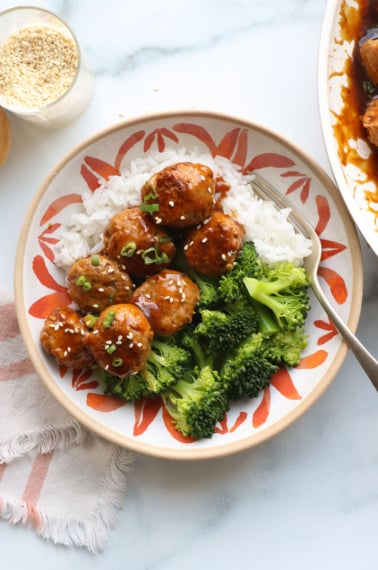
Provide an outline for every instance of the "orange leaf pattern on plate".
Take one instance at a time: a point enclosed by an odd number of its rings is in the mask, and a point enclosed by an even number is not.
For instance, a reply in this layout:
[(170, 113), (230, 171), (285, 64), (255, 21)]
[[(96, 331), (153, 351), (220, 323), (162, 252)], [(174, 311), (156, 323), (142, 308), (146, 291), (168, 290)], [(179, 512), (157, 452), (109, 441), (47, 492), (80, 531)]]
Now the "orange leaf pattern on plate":
[(242, 411), (243, 412), (240, 412), (233, 425), (230, 429), (230, 431), (231, 433), (237, 430), (237, 428), (245, 422), (248, 416), (248, 414), (247, 413)]
[(217, 149), (215, 142), (209, 133), (207, 129), (199, 125), (188, 123), (178, 123), (172, 128), (177, 132), (185, 134), (189, 134), (199, 139), (202, 143), (206, 145), (211, 155), (215, 157)]
[(296, 369), (313, 369), (323, 364), (326, 359), (328, 355), (328, 352), (320, 349), (320, 350), (314, 352), (302, 358)]
[(56, 292), (47, 295), (40, 298), (32, 304), (29, 308), (29, 314), (34, 317), (41, 319), (46, 319), (53, 310), (58, 307), (63, 305), (67, 305), (71, 303), (71, 299), (67, 292)]
[(76, 390), (94, 389), (98, 387), (98, 382), (92, 379), (88, 382), (91, 376), (93, 371), (89, 369), (88, 370), (74, 369), (72, 372), (72, 382), (71, 380), (72, 387)]
[(260, 403), (253, 414), (252, 421), (253, 428), (257, 428), (264, 424), (269, 416), (271, 399), (270, 388), (268, 387), (264, 389), (262, 394), (262, 398)]
[(158, 413), (162, 406), (162, 402), (161, 398), (148, 399), (146, 397), (145, 399), (137, 400), (134, 405), (135, 422), (134, 424), (133, 435), (138, 436), (144, 433), (156, 417)]
[(332, 269), (327, 267), (320, 267), (318, 271), (318, 276), (321, 277), (326, 281), (335, 300), (338, 304), (342, 304), (346, 302), (348, 295), (348, 293), (345, 282), (339, 273)]
[(121, 407), (125, 406), (126, 402), (116, 397), (92, 392), (87, 394), (86, 402), (87, 406), (97, 411), (106, 413), (114, 411)]
[(118, 150), (114, 165), (117, 170), (121, 171), (121, 163), (125, 156), (129, 151), (134, 146), (140, 141), (142, 140), (145, 134), (145, 131), (137, 131), (129, 136), (121, 145)]
[(286, 156), (275, 153), (264, 153), (254, 157), (247, 165), (244, 170), (244, 173), (249, 173), (259, 169), (268, 168), (270, 167), (281, 168), (289, 167), (294, 165), (294, 162)]
[(85, 165), (81, 165), (80, 173), (81, 175), (84, 179), (90, 191), (93, 192), (99, 187), (101, 183), (99, 177), (95, 176)]
[(333, 323), (329, 319), (327, 322), (322, 320), (315, 320), (314, 325), (318, 328), (322, 330), (328, 331), (327, 334), (320, 336), (317, 342), (318, 346), (324, 344), (329, 341), (335, 336), (337, 336), (338, 332), (336, 328)]
[(119, 170), (110, 164), (101, 159), (90, 156), (84, 156), (84, 162), (89, 168), (98, 175), (105, 180), (107, 180), (112, 176), (119, 176), (120, 174)]
[(294, 192), (299, 189), (300, 189), (300, 198), (302, 203), (305, 203), (307, 200), (309, 195), (310, 185), (311, 179), (307, 177), (303, 176), (300, 179), (295, 182), (292, 183), (289, 187), (286, 192), (287, 195)]
[(346, 249), (346, 245), (333, 241), (334, 240), (321, 239), (322, 251), (321, 257), (321, 261), (323, 261), (338, 254)]
[(44, 258), (40, 255), (36, 255), (32, 262), (32, 267), (33, 271), (40, 283), (46, 287), (59, 292), (64, 292), (67, 290), (66, 287), (58, 283), (51, 275), (46, 265)]
[(153, 143), (156, 139), (159, 152), (163, 152), (165, 149), (165, 142), (164, 137), (166, 137), (173, 141), (173, 142), (178, 143), (178, 139), (176, 135), (166, 128), (158, 128), (150, 133), (146, 138), (144, 144), (144, 152), (147, 152), (151, 147)]
[(52, 202), (50, 204), (41, 218), (40, 223), (40, 227), (46, 223), (53, 217), (60, 213), (63, 209), (69, 205), (82, 202), (82, 197), (78, 194), (69, 194), (62, 196), (58, 198)]
[(298, 392), (286, 367), (282, 367), (274, 374), (272, 378), (271, 385), (275, 388), (285, 397), (292, 400), (297, 400), (301, 399), (301, 395)]
[(331, 217), (331, 212), (328, 200), (325, 196), (317, 195), (315, 198), (316, 205), (319, 219), (317, 224), (315, 228), (315, 232), (320, 236), (325, 229), (327, 227)]

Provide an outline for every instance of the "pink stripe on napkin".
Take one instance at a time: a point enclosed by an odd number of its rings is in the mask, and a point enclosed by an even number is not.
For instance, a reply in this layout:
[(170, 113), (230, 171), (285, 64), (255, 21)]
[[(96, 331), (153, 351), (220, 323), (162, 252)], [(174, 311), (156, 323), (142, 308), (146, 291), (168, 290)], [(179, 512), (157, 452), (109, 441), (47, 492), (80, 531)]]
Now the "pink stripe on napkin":
[(19, 329), (18, 324), (15, 313), (13, 303), (6, 303), (0, 306), (0, 321), (2, 325), (0, 329), (0, 342), (8, 338), (11, 338), (19, 334)]
[(25, 359), (8, 365), (2, 365), (0, 372), (0, 381), (13, 380), (26, 375), (34, 372), (34, 368), (30, 360)]

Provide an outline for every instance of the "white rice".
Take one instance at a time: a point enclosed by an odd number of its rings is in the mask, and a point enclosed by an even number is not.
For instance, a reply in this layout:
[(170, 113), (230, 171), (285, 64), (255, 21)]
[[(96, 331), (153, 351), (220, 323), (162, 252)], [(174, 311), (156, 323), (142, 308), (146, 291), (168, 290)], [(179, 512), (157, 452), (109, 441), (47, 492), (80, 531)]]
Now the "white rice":
[(145, 181), (154, 173), (169, 165), (183, 161), (196, 162), (208, 165), (216, 175), (220, 175), (231, 188), (222, 202), (224, 211), (239, 221), (246, 228), (245, 240), (254, 242), (258, 253), (264, 262), (270, 264), (280, 261), (289, 261), (301, 266), (304, 258), (311, 253), (311, 242), (296, 232), (288, 220), (289, 210), (277, 210), (274, 204), (257, 198), (253, 193), (249, 184), (254, 175), (244, 175), (226, 159), (196, 152), (189, 153), (185, 148), (179, 151), (169, 150), (131, 161), (129, 170), (125, 170), (120, 176), (114, 176), (104, 183), (94, 192), (84, 191), (81, 211), (73, 214), (62, 229), (59, 241), (55, 247), (55, 259), (57, 266), (67, 269), (76, 259), (101, 251), (103, 244), (103, 231), (112, 216), (126, 208), (140, 204), (140, 191)]

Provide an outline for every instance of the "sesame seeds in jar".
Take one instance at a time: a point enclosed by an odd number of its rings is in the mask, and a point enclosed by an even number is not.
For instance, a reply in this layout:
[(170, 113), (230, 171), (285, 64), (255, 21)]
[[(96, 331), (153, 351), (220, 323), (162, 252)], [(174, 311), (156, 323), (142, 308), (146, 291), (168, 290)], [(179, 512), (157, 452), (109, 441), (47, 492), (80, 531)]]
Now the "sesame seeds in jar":
[(78, 53), (76, 45), (72, 38), (57, 30), (45, 26), (41, 27), (34, 26), (24, 28), (9, 37), (0, 48), (0, 92), (4, 102), (14, 107), (29, 109), (42, 107), (61, 97), (72, 85), (77, 71), (78, 63)]
[(83, 62), (76, 38), (66, 24), (54, 14), (39, 8), (19, 7), (0, 13), (0, 104), (8, 110), (27, 120), (46, 126), (54, 127), (66, 123), (82, 112), (90, 101), (93, 90), (93, 77)]

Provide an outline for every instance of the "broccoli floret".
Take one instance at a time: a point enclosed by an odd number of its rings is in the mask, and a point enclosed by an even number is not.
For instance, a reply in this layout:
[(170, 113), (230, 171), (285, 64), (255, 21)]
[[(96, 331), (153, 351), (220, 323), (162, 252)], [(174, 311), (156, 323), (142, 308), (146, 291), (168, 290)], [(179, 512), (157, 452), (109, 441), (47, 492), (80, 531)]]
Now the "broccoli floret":
[(163, 392), (180, 379), (186, 369), (189, 365), (191, 357), (189, 352), (177, 344), (174, 337), (161, 338), (155, 337), (152, 342), (151, 350), (148, 355), (146, 363), (142, 370), (135, 374), (121, 378), (102, 371), (100, 377), (100, 383), (105, 393), (116, 395), (126, 400), (134, 400), (149, 396), (150, 397), (155, 396)]
[(227, 358), (221, 371), (221, 379), (224, 384), (227, 396), (229, 400), (238, 400), (245, 397), (252, 398), (257, 396), (261, 390), (268, 386), (274, 373), (278, 370), (279, 364), (271, 359), (267, 350), (268, 339), (262, 333), (258, 332), (251, 335)]
[(228, 409), (228, 401), (218, 374), (212, 367), (208, 365), (202, 368), (195, 367), (191, 373), (187, 374), (166, 392), (161, 395), (167, 410), (174, 421), (176, 429), (186, 436), (191, 436), (197, 439), (206, 438), (210, 438), (214, 433), (217, 422), (223, 419), (225, 413)]
[(259, 257), (257, 253), (253, 242), (245, 242), (235, 261), (234, 266), (231, 270), (223, 274), (219, 280), (218, 291), (218, 295), (222, 302), (229, 304), (239, 300), (244, 293), (243, 279), (246, 277), (251, 277), (258, 278), (262, 277), (262, 265)]
[(306, 347), (308, 342), (308, 338), (305, 330), (300, 328), (294, 330), (280, 331), (270, 337), (266, 343), (265, 353), (272, 361), (278, 364), (283, 363), (287, 364), (289, 366), (296, 366), (299, 364), (302, 352)]
[(194, 330), (194, 334), (199, 338), (200, 342), (206, 346), (206, 349), (214, 353), (223, 353), (237, 346), (248, 336), (253, 332), (257, 332), (259, 325), (259, 318), (257, 313), (253, 307), (245, 301), (226, 306), (221, 309), (215, 310), (204, 309), (200, 311), (201, 320)]
[(256, 301), (269, 308), (274, 314), (280, 328), (287, 330), (291, 330), (304, 325), (307, 314), (310, 308), (308, 291), (309, 285), (308, 277), (304, 268), (296, 266), (288, 262), (280, 262), (271, 267), (265, 266), (262, 278), (246, 277), (243, 280), (249, 295)]
[(168, 412), (173, 419), (177, 430), (186, 436), (191, 436), (197, 439), (211, 437), (214, 433), (217, 422), (223, 419), (225, 413), (229, 407), (223, 384), (214, 363), (215, 355), (205, 350), (194, 332), (196, 325), (191, 323), (178, 335), (179, 343), (192, 354), (192, 364), (191, 369), (186, 371), (178, 382), (172, 385), (162, 396)]

